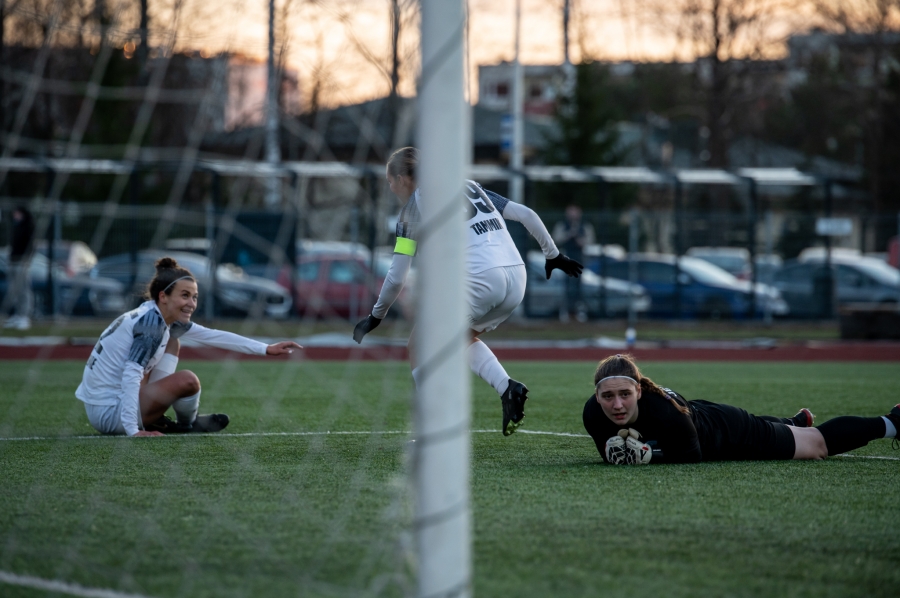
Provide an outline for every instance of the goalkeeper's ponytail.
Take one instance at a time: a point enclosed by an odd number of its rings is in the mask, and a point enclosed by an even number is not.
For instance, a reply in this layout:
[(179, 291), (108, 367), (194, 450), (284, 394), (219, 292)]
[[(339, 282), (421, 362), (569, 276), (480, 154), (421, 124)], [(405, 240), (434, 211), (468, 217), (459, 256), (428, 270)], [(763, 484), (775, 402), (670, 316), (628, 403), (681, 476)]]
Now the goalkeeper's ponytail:
[(594, 386), (598, 384), (600, 380), (612, 376), (625, 376), (634, 380), (639, 384), (642, 391), (650, 392), (661, 395), (669, 400), (679, 412), (689, 415), (690, 411), (688, 407), (680, 403), (650, 379), (642, 375), (633, 358), (629, 355), (616, 354), (600, 361), (594, 375)]

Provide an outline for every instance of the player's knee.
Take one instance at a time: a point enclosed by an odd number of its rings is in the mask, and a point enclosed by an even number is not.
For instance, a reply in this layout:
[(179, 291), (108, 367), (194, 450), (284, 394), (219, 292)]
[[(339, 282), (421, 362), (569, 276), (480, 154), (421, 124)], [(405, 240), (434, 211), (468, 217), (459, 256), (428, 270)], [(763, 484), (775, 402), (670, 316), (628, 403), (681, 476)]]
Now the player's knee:
[(181, 396), (190, 396), (200, 392), (201, 386), (199, 378), (191, 371), (185, 369), (178, 373), (181, 375), (180, 386)]

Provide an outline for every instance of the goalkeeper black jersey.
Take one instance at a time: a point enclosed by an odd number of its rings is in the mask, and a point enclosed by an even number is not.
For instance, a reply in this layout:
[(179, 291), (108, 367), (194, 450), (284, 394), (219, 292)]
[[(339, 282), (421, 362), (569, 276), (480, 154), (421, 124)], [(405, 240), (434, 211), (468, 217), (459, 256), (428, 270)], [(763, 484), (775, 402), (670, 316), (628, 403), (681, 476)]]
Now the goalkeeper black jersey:
[[(717, 460), (792, 459), (795, 448), (793, 436), (786, 425), (763, 420), (738, 407), (701, 400), (688, 401), (672, 390), (664, 389), (672, 399), (689, 408), (690, 415), (680, 412), (670, 400), (659, 393), (643, 391), (638, 403), (638, 419), (628, 426), (640, 432), (644, 441), (654, 441), (662, 456), (654, 455), (652, 463), (687, 463)], [(610, 420), (603, 411), (593, 394), (584, 406), (583, 424), (605, 460), (605, 442), (622, 428)]]

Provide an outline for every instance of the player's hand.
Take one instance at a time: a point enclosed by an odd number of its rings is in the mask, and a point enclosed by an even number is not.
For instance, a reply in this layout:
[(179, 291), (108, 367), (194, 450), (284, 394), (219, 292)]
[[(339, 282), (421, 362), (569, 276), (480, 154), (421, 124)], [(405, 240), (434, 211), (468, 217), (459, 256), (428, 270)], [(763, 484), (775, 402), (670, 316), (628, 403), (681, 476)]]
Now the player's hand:
[(132, 437), (151, 437), (164, 436), (163, 432), (156, 431), (152, 431), (140, 430)]
[(628, 464), (639, 465), (649, 464), (652, 458), (652, 448), (647, 444), (639, 440), (629, 437), (625, 442)]
[(353, 340), (360, 344), (364, 336), (379, 326), (383, 319), (376, 318), (370, 314), (355, 326), (353, 334)]
[(619, 434), (608, 439), (605, 446), (605, 454), (607, 462), (617, 465), (623, 465), (627, 464), (628, 454), (628, 450), (626, 447), (626, 441)]
[(547, 279), (549, 280), (554, 269), (560, 269), (569, 276), (578, 278), (581, 274), (583, 268), (582, 264), (560, 253), (559, 255), (554, 258), (545, 260), (545, 270)]
[(266, 354), (272, 356), (292, 353), (294, 349), (302, 349), (302, 346), (292, 341), (284, 341), (276, 343), (267, 346)]

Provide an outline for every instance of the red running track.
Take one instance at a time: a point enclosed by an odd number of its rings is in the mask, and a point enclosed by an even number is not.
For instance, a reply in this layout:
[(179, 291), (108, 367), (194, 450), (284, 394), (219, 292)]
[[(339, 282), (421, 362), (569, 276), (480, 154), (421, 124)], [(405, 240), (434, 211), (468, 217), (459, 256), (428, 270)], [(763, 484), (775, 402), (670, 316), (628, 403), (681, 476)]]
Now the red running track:
[[(792, 345), (764, 348), (638, 348), (628, 352), (641, 361), (843, 361), (900, 362), (900, 343), (861, 343), (843, 343)], [(310, 347), (290, 356), (270, 357), (255, 356), (207, 348), (183, 347), (179, 356), (183, 359), (216, 360), (230, 359), (249, 360), (360, 360), (364, 361), (407, 360), (406, 347)], [(498, 346), (492, 349), (500, 360), (567, 361), (598, 361), (603, 358), (624, 351), (604, 348), (561, 348), (547, 347), (515, 348)], [(42, 346), (0, 346), (0, 360), (29, 360), (42, 359), (86, 361), (93, 347), (82, 345), (46, 345)]]

